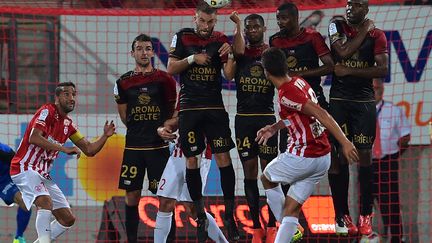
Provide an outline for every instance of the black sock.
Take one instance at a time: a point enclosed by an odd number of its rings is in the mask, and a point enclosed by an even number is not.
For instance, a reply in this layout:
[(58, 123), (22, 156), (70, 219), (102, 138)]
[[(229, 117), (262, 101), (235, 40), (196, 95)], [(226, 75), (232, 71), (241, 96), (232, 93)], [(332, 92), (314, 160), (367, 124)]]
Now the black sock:
[(219, 168), (220, 172), (221, 181), (221, 185), (223, 193), (225, 208), (225, 219), (233, 219), (234, 217), (233, 210), (234, 212), (234, 203), (235, 179), (235, 175), (234, 170), (232, 164), (228, 165), (228, 166)]
[(204, 212), (204, 204), (202, 200), (202, 194), (201, 189), (202, 191), (202, 183), (201, 179), (200, 170), (199, 168), (195, 169), (188, 169), (187, 167), (186, 172), (186, 179), (188, 190), (192, 200), (193, 200), (197, 213), (198, 214), (203, 214)]
[(259, 190), (258, 188), (257, 179), (244, 179), (244, 187), (245, 193), (249, 208), (251, 217), (253, 222), (253, 228), (257, 229), (261, 227), (260, 220), (260, 216), (259, 209), (260, 211), (259, 204)]
[(337, 174), (329, 173), (328, 176), (329, 183), (331, 190), (331, 194), (334, 206), (334, 208), (336, 219), (341, 219), (344, 214), (342, 210), (341, 201), (341, 191), (338, 182), (339, 174)]
[(175, 242), (176, 236), (176, 226), (175, 213), (175, 209), (174, 209), (172, 217), (172, 221), (170, 231), (168, 235), (167, 240), (168, 243), (171, 242)]
[(361, 210), (361, 215), (369, 215), (372, 213), (373, 199), (372, 191), (373, 187), (373, 174), (372, 167), (370, 166), (360, 166), (359, 171), (360, 192)]
[(137, 235), (139, 220), (138, 205), (134, 206), (131, 206), (125, 205), (125, 223), (128, 243), (133, 243), (137, 242)]
[(343, 164), (341, 165), (340, 166), (340, 172), (338, 181), (340, 189), (341, 195), (341, 202), (340, 200), (342, 212), (345, 215), (350, 215), (349, 210), (348, 201), (349, 181), (350, 176), (349, 173), (349, 168), (348, 164)]

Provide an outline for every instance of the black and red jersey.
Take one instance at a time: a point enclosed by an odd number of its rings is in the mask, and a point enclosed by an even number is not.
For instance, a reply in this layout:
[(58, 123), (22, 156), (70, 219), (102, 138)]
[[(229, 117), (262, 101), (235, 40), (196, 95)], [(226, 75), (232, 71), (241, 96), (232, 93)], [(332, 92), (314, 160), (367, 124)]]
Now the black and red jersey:
[(227, 60), (227, 54), (221, 57), (218, 51), (224, 43), (228, 42), (228, 37), (220, 32), (214, 31), (209, 38), (204, 38), (196, 34), (194, 29), (190, 28), (179, 30), (173, 38), (170, 47), (170, 57), (182, 59), (194, 54), (207, 53), (211, 58), (211, 63), (208, 65), (199, 65), (195, 63), (191, 64), (186, 70), (180, 73), (180, 110), (200, 108), (224, 108), (221, 92), (222, 88), (222, 81), (221, 70), (224, 64)]
[[(284, 51), (287, 58), (288, 67), (290, 71), (303, 71), (318, 68), (320, 57), (330, 53), (330, 51), (324, 39), (320, 33), (310, 28), (301, 28), (300, 32), (297, 36), (291, 37), (286, 36), (283, 31), (280, 31), (270, 37), (269, 43), (271, 47), (277, 47)], [(317, 76), (313, 77), (303, 77), (311, 86), (315, 92), (322, 93), (321, 80), (321, 76)]]
[(127, 121), (126, 148), (133, 149), (147, 149), (158, 148), (167, 145), (157, 133), (157, 128), (162, 125), (165, 120), (169, 119), (174, 109), (176, 98), (176, 81), (170, 75), (163, 71), (155, 69), (150, 73), (146, 73), (130, 71), (121, 76), (116, 82), (114, 90), (115, 99), (118, 104), (127, 104)]
[[(375, 56), (381, 54), (388, 52), (386, 36), (382, 30), (375, 28), (374, 30), (370, 31), (356, 52), (351, 56), (344, 59), (338, 56), (335, 50), (332, 49), (332, 53), (335, 63), (339, 63), (348, 67), (361, 69), (375, 66)], [(361, 101), (374, 101), (374, 92), (371, 78), (364, 78), (350, 75), (342, 77), (333, 76), (332, 84), (330, 92), (330, 98), (334, 98)], [(343, 43), (354, 38), (358, 33), (356, 29), (351, 26), (344, 20), (340, 20), (339, 19), (331, 22), (329, 26), (329, 36), (331, 45), (341, 39)]]
[(270, 80), (266, 79), (263, 67), (261, 61), (262, 52), (269, 47), (267, 46), (269, 45), (263, 44), (259, 46), (246, 46), (244, 54), (235, 57), (236, 63), (236, 69), (235, 78), (237, 93), (237, 114), (274, 114), (274, 105), (273, 101), (274, 97), (274, 86)]

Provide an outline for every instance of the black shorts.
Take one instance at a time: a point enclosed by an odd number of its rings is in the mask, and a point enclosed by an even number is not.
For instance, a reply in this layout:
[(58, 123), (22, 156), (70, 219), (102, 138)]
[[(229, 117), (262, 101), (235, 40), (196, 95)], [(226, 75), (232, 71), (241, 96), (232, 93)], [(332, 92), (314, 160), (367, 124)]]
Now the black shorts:
[(167, 147), (165, 148), (158, 149), (152, 150), (135, 150), (125, 149), (124, 152), (122, 165), (120, 174), (119, 185), (119, 189), (123, 189), (129, 192), (130, 191), (141, 190), (143, 186), (143, 180), (147, 169), (147, 175), (149, 182), (149, 191), (156, 195), (159, 181), (165, 168), (165, 166), (169, 158), (169, 148)]
[[(372, 101), (368, 102), (358, 102), (343, 100), (335, 100), (331, 99), (330, 104), (329, 111), (349, 140), (359, 149), (371, 149), (375, 139), (376, 119), (376, 109), (375, 102)], [(337, 144), (333, 136), (331, 141)]]
[(244, 162), (253, 158), (259, 155), (260, 159), (268, 160), (268, 162), (275, 158), (278, 154), (277, 143), (278, 139), (276, 134), (268, 140), (267, 145), (259, 145), (255, 140), (257, 135), (257, 131), (266, 126), (275, 123), (275, 116), (250, 116), (236, 115), (235, 122), (235, 129), (237, 149), (241, 161)]
[(212, 153), (220, 153), (227, 152), (234, 147), (234, 143), (231, 137), (231, 132), (229, 126), (229, 122), (228, 113), (223, 109), (207, 109), (203, 110), (191, 110), (181, 111), (179, 114), (179, 134), (180, 146), (185, 156), (190, 157), (198, 155), (206, 148), (205, 137), (210, 144)]

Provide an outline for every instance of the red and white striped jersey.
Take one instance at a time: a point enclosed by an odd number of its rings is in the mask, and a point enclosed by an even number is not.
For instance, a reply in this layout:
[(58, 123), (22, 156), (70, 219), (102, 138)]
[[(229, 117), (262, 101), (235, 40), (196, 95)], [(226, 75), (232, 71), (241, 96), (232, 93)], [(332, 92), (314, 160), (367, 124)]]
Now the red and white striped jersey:
[(49, 179), (50, 178), (49, 174), (53, 161), (58, 155), (59, 151), (46, 150), (36, 145), (29, 143), (30, 134), (34, 127), (43, 131), (44, 137), (51, 142), (56, 144), (63, 145), (69, 137), (74, 143), (84, 137), (81, 134), (77, 129), (75, 125), (69, 117), (62, 117), (59, 113), (55, 104), (45, 104), (37, 111), (27, 126), (24, 136), (20, 143), (16, 154), (12, 160), (10, 170), (10, 175), (15, 175), (27, 170), (31, 169), (38, 172), (44, 177)]
[(303, 106), (309, 100), (317, 104), (319, 103), (314, 92), (308, 83), (300, 77), (293, 77), (291, 81), (284, 84), (278, 88), (279, 94), (280, 116), (284, 122), (288, 130), (289, 136), (287, 148), (287, 152), (303, 157), (320, 157), (330, 152), (330, 145), (323, 125), (316, 119), (302, 113)]

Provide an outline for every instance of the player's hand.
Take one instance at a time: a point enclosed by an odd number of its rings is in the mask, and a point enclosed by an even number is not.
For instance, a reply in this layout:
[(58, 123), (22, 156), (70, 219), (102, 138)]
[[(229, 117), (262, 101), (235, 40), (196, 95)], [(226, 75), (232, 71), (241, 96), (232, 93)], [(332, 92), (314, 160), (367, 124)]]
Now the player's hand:
[(201, 65), (209, 65), (211, 62), (211, 58), (208, 54), (204, 53), (200, 53), (198, 54), (194, 54), (194, 60), (196, 64)]
[(255, 139), (256, 142), (261, 145), (267, 145), (267, 143), (268, 139), (272, 137), (275, 134), (276, 130), (270, 125), (268, 125), (262, 128), (257, 132), (257, 136)]
[(113, 120), (111, 120), (111, 121), (108, 125), (108, 121), (105, 122), (104, 129), (104, 135), (108, 137), (109, 137), (116, 133), (115, 130), (116, 128), (113, 122)]
[(75, 155), (76, 153), (77, 157), (78, 158), (79, 158), (81, 153), (81, 152), (78, 148), (74, 146), (75, 147), (63, 147), (63, 151), (61, 151), (69, 155)]
[(164, 140), (167, 141), (172, 141), (176, 139), (176, 134), (173, 134), (173, 131), (166, 127), (159, 127), (157, 130), (158, 135)]
[(342, 144), (342, 151), (345, 157), (350, 164), (354, 163), (359, 161), (359, 155), (357, 150), (353, 144), (351, 142), (347, 141), (346, 143)]
[(233, 21), (236, 25), (240, 25), (241, 24), (241, 20), (237, 12), (238, 11), (233, 11), (230, 16), (231, 21)]
[(228, 43), (224, 43), (220, 48), (218, 51), (220, 56), (223, 56), (228, 54), (232, 52), (232, 48), (230, 44)]
[(373, 20), (367, 19), (365, 19), (365, 22), (364, 20), (361, 26), (361, 28), (367, 32), (371, 31), (376, 28), (375, 27)]
[(345, 66), (339, 63), (337, 63), (334, 67), (334, 71), (335, 75), (340, 77), (347, 76), (349, 73), (349, 69)]

